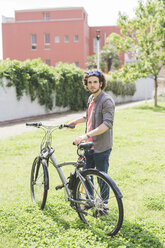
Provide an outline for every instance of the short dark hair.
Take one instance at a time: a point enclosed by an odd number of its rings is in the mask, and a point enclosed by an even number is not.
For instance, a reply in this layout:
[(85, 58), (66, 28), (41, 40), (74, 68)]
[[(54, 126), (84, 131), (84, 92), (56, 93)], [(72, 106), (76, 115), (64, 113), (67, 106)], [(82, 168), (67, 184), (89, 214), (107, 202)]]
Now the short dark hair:
[(93, 71), (85, 72), (84, 74), (83, 83), (86, 90), (88, 90), (87, 85), (88, 81), (88, 77), (89, 78), (93, 76), (95, 76), (99, 78), (99, 83), (102, 82), (102, 84), (101, 89), (103, 90), (106, 86), (106, 81), (105, 77), (101, 71), (99, 70), (91, 70)]

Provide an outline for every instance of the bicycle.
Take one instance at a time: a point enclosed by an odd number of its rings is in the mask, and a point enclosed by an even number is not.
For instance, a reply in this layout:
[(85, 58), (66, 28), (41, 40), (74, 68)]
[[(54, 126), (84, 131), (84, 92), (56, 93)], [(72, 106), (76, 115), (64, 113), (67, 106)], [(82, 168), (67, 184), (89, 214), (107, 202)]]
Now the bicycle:
[[(101, 232), (105, 232), (107, 235), (112, 236), (116, 235), (122, 226), (123, 218), (123, 212), (122, 195), (119, 189), (113, 180), (106, 173), (93, 169), (83, 169), (85, 164), (84, 150), (89, 149), (93, 146), (93, 142), (81, 143), (77, 148), (78, 161), (69, 161), (61, 163), (57, 163), (54, 154), (55, 149), (51, 146), (52, 140), (52, 134), (56, 129), (69, 128), (74, 128), (74, 126), (66, 125), (47, 126), (40, 123), (26, 123), (27, 126), (32, 126), (43, 129), (45, 133), (40, 146), (40, 153), (34, 160), (31, 171), (30, 188), (32, 201), (37, 203), (41, 209), (44, 209), (46, 203), (49, 186), (49, 179), (48, 166), (51, 162), (57, 171), (62, 183), (61, 185), (56, 186), (56, 190), (64, 188), (66, 193), (65, 195), (66, 199), (65, 200), (70, 202), (70, 206), (75, 210), (82, 221), (89, 226), (97, 229)], [(65, 177), (61, 168), (68, 165), (72, 165), (75, 169), (68, 178)]]

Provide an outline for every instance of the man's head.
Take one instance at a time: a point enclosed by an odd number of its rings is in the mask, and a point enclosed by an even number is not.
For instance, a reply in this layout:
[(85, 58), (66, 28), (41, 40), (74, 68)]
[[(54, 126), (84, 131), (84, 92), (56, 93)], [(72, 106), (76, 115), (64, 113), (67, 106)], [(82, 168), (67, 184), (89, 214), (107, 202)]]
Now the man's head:
[(106, 81), (104, 76), (102, 72), (97, 70), (91, 70), (93, 71), (85, 72), (83, 82), (84, 86), (86, 90), (90, 90), (88, 86), (89, 86), (91, 82), (95, 82), (97, 81), (99, 82), (100, 88), (102, 91), (106, 86)]

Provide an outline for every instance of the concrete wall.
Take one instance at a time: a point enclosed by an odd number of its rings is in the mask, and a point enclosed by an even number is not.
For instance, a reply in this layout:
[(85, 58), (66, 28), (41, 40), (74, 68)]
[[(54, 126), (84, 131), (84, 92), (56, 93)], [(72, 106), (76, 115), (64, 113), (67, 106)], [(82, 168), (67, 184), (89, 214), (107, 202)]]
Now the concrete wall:
[(55, 106), (55, 97), (54, 100), (54, 105), (52, 110), (50, 111), (46, 110), (45, 107), (40, 105), (37, 100), (36, 100), (32, 102), (31, 101), (30, 97), (24, 94), (22, 98), (18, 102), (16, 95), (15, 87), (4, 87), (0, 86), (0, 122), (17, 119), (41, 115), (52, 113), (64, 112), (69, 110), (69, 107), (64, 108)]
[(109, 92), (109, 93), (117, 104), (122, 103), (134, 101), (137, 101), (151, 99), (153, 97), (154, 89), (154, 80), (150, 78), (143, 78), (139, 79), (135, 82), (136, 86), (136, 91), (134, 95), (132, 96), (116, 96), (111, 92)]
[[(0, 122), (8, 121), (18, 119), (41, 115), (52, 113), (64, 112), (69, 110), (69, 107), (64, 108), (55, 106), (55, 96), (54, 99), (54, 105), (52, 111), (47, 111), (44, 106), (39, 105), (38, 101), (36, 100), (32, 102), (31, 101), (30, 97), (25, 95), (18, 101), (16, 96), (15, 87), (5, 87), (0, 86)], [(136, 93), (132, 96), (120, 97), (122, 96), (114, 96), (110, 91), (109, 94), (111, 94), (114, 99), (116, 103), (122, 103), (132, 101), (146, 100), (152, 98), (154, 87), (154, 83), (152, 79), (139, 79), (136, 83)], [(6, 81), (4, 79), (4, 85)]]

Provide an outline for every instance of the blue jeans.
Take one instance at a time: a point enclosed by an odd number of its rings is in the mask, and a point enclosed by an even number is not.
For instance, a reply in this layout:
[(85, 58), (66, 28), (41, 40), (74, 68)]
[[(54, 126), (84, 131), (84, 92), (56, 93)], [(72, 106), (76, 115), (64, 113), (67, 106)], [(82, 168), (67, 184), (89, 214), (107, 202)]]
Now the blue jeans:
[[(108, 172), (109, 164), (109, 157), (112, 150), (113, 149), (108, 149), (107, 151), (99, 153), (94, 153), (94, 150), (90, 149), (92, 150), (86, 150), (85, 152), (86, 164), (84, 168), (85, 169), (91, 168), (95, 168), (100, 171), (102, 171), (106, 173)], [(101, 196), (105, 203), (108, 203), (109, 193), (109, 188), (104, 181), (99, 178), (98, 179), (98, 183), (100, 188)], [(88, 186), (88, 190), (91, 191), (89, 188)], [(92, 192), (91, 193), (92, 195)]]
[(112, 150), (111, 148), (107, 150), (107, 151), (99, 153), (94, 153), (94, 150), (90, 149), (91, 150), (85, 150), (86, 165), (85, 165), (84, 169), (92, 168), (96, 168), (97, 170), (102, 171), (106, 173), (108, 172), (109, 164), (109, 157)]

